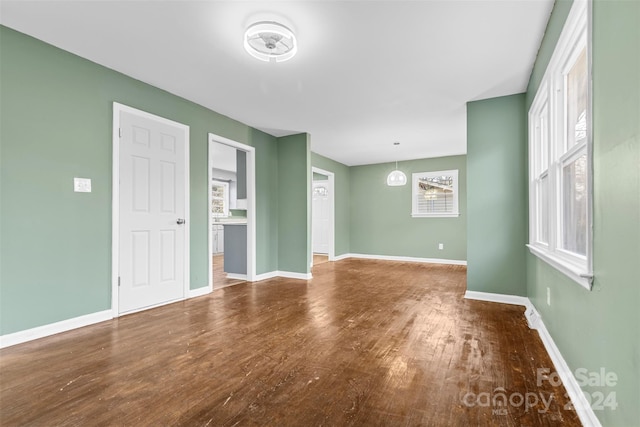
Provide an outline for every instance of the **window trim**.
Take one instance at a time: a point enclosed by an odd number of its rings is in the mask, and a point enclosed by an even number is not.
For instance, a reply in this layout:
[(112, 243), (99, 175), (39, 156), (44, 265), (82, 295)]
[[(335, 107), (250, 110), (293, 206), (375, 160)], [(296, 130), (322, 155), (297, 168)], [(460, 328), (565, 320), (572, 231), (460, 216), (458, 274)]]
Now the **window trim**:
[[(593, 278), (593, 158), (592, 105), (591, 0), (575, 0), (533, 102), (529, 111), (529, 240), (527, 246), (530, 252), (588, 290), (592, 290)], [(562, 185), (562, 168), (573, 159), (577, 158), (586, 151), (587, 161), (587, 175), (586, 182), (587, 206), (586, 255), (584, 256), (564, 250), (561, 243), (563, 214)], [(566, 75), (586, 46), (587, 60), (587, 96), (586, 117), (587, 123), (586, 140), (567, 149), (567, 136)], [(547, 209), (548, 229), (547, 244), (538, 239), (538, 227), (540, 223), (537, 182), (546, 173), (549, 180)], [(536, 146), (538, 133), (537, 124), (546, 105), (548, 112), (548, 155), (547, 168), (543, 170), (538, 160), (540, 148)]]
[[(459, 217), (459, 184), (458, 186), (459, 169), (453, 170), (435, 171), (412, 173), (412, 189), (411, 193), (412, 201), (412, 207), (411, 216), (414, 218), (436, 218)], [(454, 196), (452, 212), (432, 213), (422, 213), (417, 211), (417, 195), (416, 191), (419, 178), (434, 176), (440, 176), (443, 175), (453, 175), (453, 192)]]

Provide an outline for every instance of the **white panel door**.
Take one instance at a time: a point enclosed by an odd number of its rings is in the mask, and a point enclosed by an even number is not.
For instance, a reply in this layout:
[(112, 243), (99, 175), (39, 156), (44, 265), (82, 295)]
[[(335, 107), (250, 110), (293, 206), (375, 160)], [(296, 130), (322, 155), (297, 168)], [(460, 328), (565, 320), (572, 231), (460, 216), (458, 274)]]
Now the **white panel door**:
[(120, 116), (120, 167), (119, 204), (120, 208), (119, 253), (119, 313), (126, 313), (184, 298), (185, 280), (185, 210), (186, 174), (185, 159), (187, 150), (184, 129), (167, 123), (121, 111)]
[(329, 210), (329, 186), (328, 181), (313, 181), (312, 218), (312, 231), (313, 253), (329, 254), (329, 249), (330, 212)]

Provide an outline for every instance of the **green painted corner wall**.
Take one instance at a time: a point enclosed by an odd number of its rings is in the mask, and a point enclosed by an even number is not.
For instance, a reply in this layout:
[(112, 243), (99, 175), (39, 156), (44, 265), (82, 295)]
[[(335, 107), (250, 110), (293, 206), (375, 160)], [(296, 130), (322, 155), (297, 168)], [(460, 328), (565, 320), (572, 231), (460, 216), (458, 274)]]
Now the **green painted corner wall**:
[[(207, 190), (207, 139), (210, 132), (256, 147), (257, 201), (257, 273), (277, 270), (277, 234), (278, 226), (277, 194), (278, 146), (275, 138), (198, 105), (0, 25), (0, 140), (1, 144), (0, 199), (2, 213), (0, 220), (0, 334), (6, 334), (108, 309), (111, 305), (111, 151), (112, 103), (116, 101), (190, 126), (190, 182), (191, 188), (190, 219), (191, 289), (207, 286)], [(72, 186), (73, 176), (92, 178), (92, 193), (73, 193)]]
[(313, 152), (311, 154), (311, 166), (319, 168), (334, 173), (334, 186), (335, 196), (334, 200), (335, 230), (335, 255), (337, 256), (350, 253), (350, 207), (351, 203), (350, 196), (350, 168), (343, 164)]
[(307, 274), (310, 270), (310, 255), (311, 233), (310, 224), (311, 217), (310, 209), (311, 203), (310, 198), (311, 176), (310, 147), (309, 134), (303, 133), (294, 135), (278, 138), (278, 211), (278, 270), (289, 272)]
[[(350, 186), (351, 205), (350, 214), (350, 252), (360, 254), (431, 258), (454, 260), (466, 260), (467, 196), (466, 156), (452, 156), (399, 162), (398, 167), (406, 174), (410, 183), (412, 173), (459, 169), (459, 206), (460, 216), (455, 218), (411, 218), (411, 184), (394, 188), (386, 185), (386, 177), (395, 167), (395, 163), (354, 166), (350, 168), (351, 177)], [(444, 250), (438, 250), (438, 243), (444, 243)]]
[[(638, 308), (640, 302), (640, 118), (640, 9), (639, 1), (593, 1), (592, 65), (593, 85), (593, 171), (594, 208), (593, 241), (594, 285), (592, 291), (587, 291), (531, 254), (527, 256), (527, 294), (539, 311), (546, 326), (572, 371), (583, 368), (596, 373), (602, 368), (617, 375), (618, 381), (614, 387), (583, 386), (583, 390), (589, 393), (614, 393), (619, 406), (614, 410), (606, 409), (595, 412), (603, 426), (640, 426), (640, 317)], [(555, 6), (543, 43), (546, 51), (551, 51), (557, 40), (571, 5), (571, 1), (558, 1)], [(527, 95), (528, 106), (535, 95), (539, 82), (533, 76), (541, 76), (548, 63), (549, 55), (538, 55)], [(551, 307), (546, 304), (547, 287), (551, 293)]]
[(467, 103), (467, 183), (468, 187), (467, 246), (467, 290), (526, 296), (526, 256), (524, 249), (527, 239), (527, 197), (526, 160), (527, 140), (525, 102), (525, 95), (521, 94)]

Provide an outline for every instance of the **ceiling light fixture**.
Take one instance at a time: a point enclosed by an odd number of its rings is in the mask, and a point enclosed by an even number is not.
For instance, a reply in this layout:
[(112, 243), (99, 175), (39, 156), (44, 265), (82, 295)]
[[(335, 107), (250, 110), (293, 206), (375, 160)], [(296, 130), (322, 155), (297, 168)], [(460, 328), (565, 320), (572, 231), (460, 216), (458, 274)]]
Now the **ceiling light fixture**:
[(290, 59), (297, 53), (297, 41), (295, 36), (291, 30), (285, 26), (279, 23), (270, 21), (263, 21), (252, 24), (248, 27), (244, 36), (244, 48), (249, 54), (258, 59), (267, 62), (282, 62)]
[[(402, 171), (398, 170), (398, 163), (396, 160), (396, 167), (394, 171), (390, 172), (387, 178), (387, 186), (401, 186), (406, 185), (407, 181), (407, 177)], [(398, 146), (401, 144), (398, 142), (394, 142), (393, 145)]]

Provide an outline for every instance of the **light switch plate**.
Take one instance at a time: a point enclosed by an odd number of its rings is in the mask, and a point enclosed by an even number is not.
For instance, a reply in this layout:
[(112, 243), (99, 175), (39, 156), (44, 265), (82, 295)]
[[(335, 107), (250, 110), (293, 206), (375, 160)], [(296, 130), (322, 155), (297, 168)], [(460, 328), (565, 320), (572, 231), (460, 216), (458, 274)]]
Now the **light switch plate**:
[(91, 179), (74, 177), (74, 191), (77, 192), (91, 192)]

